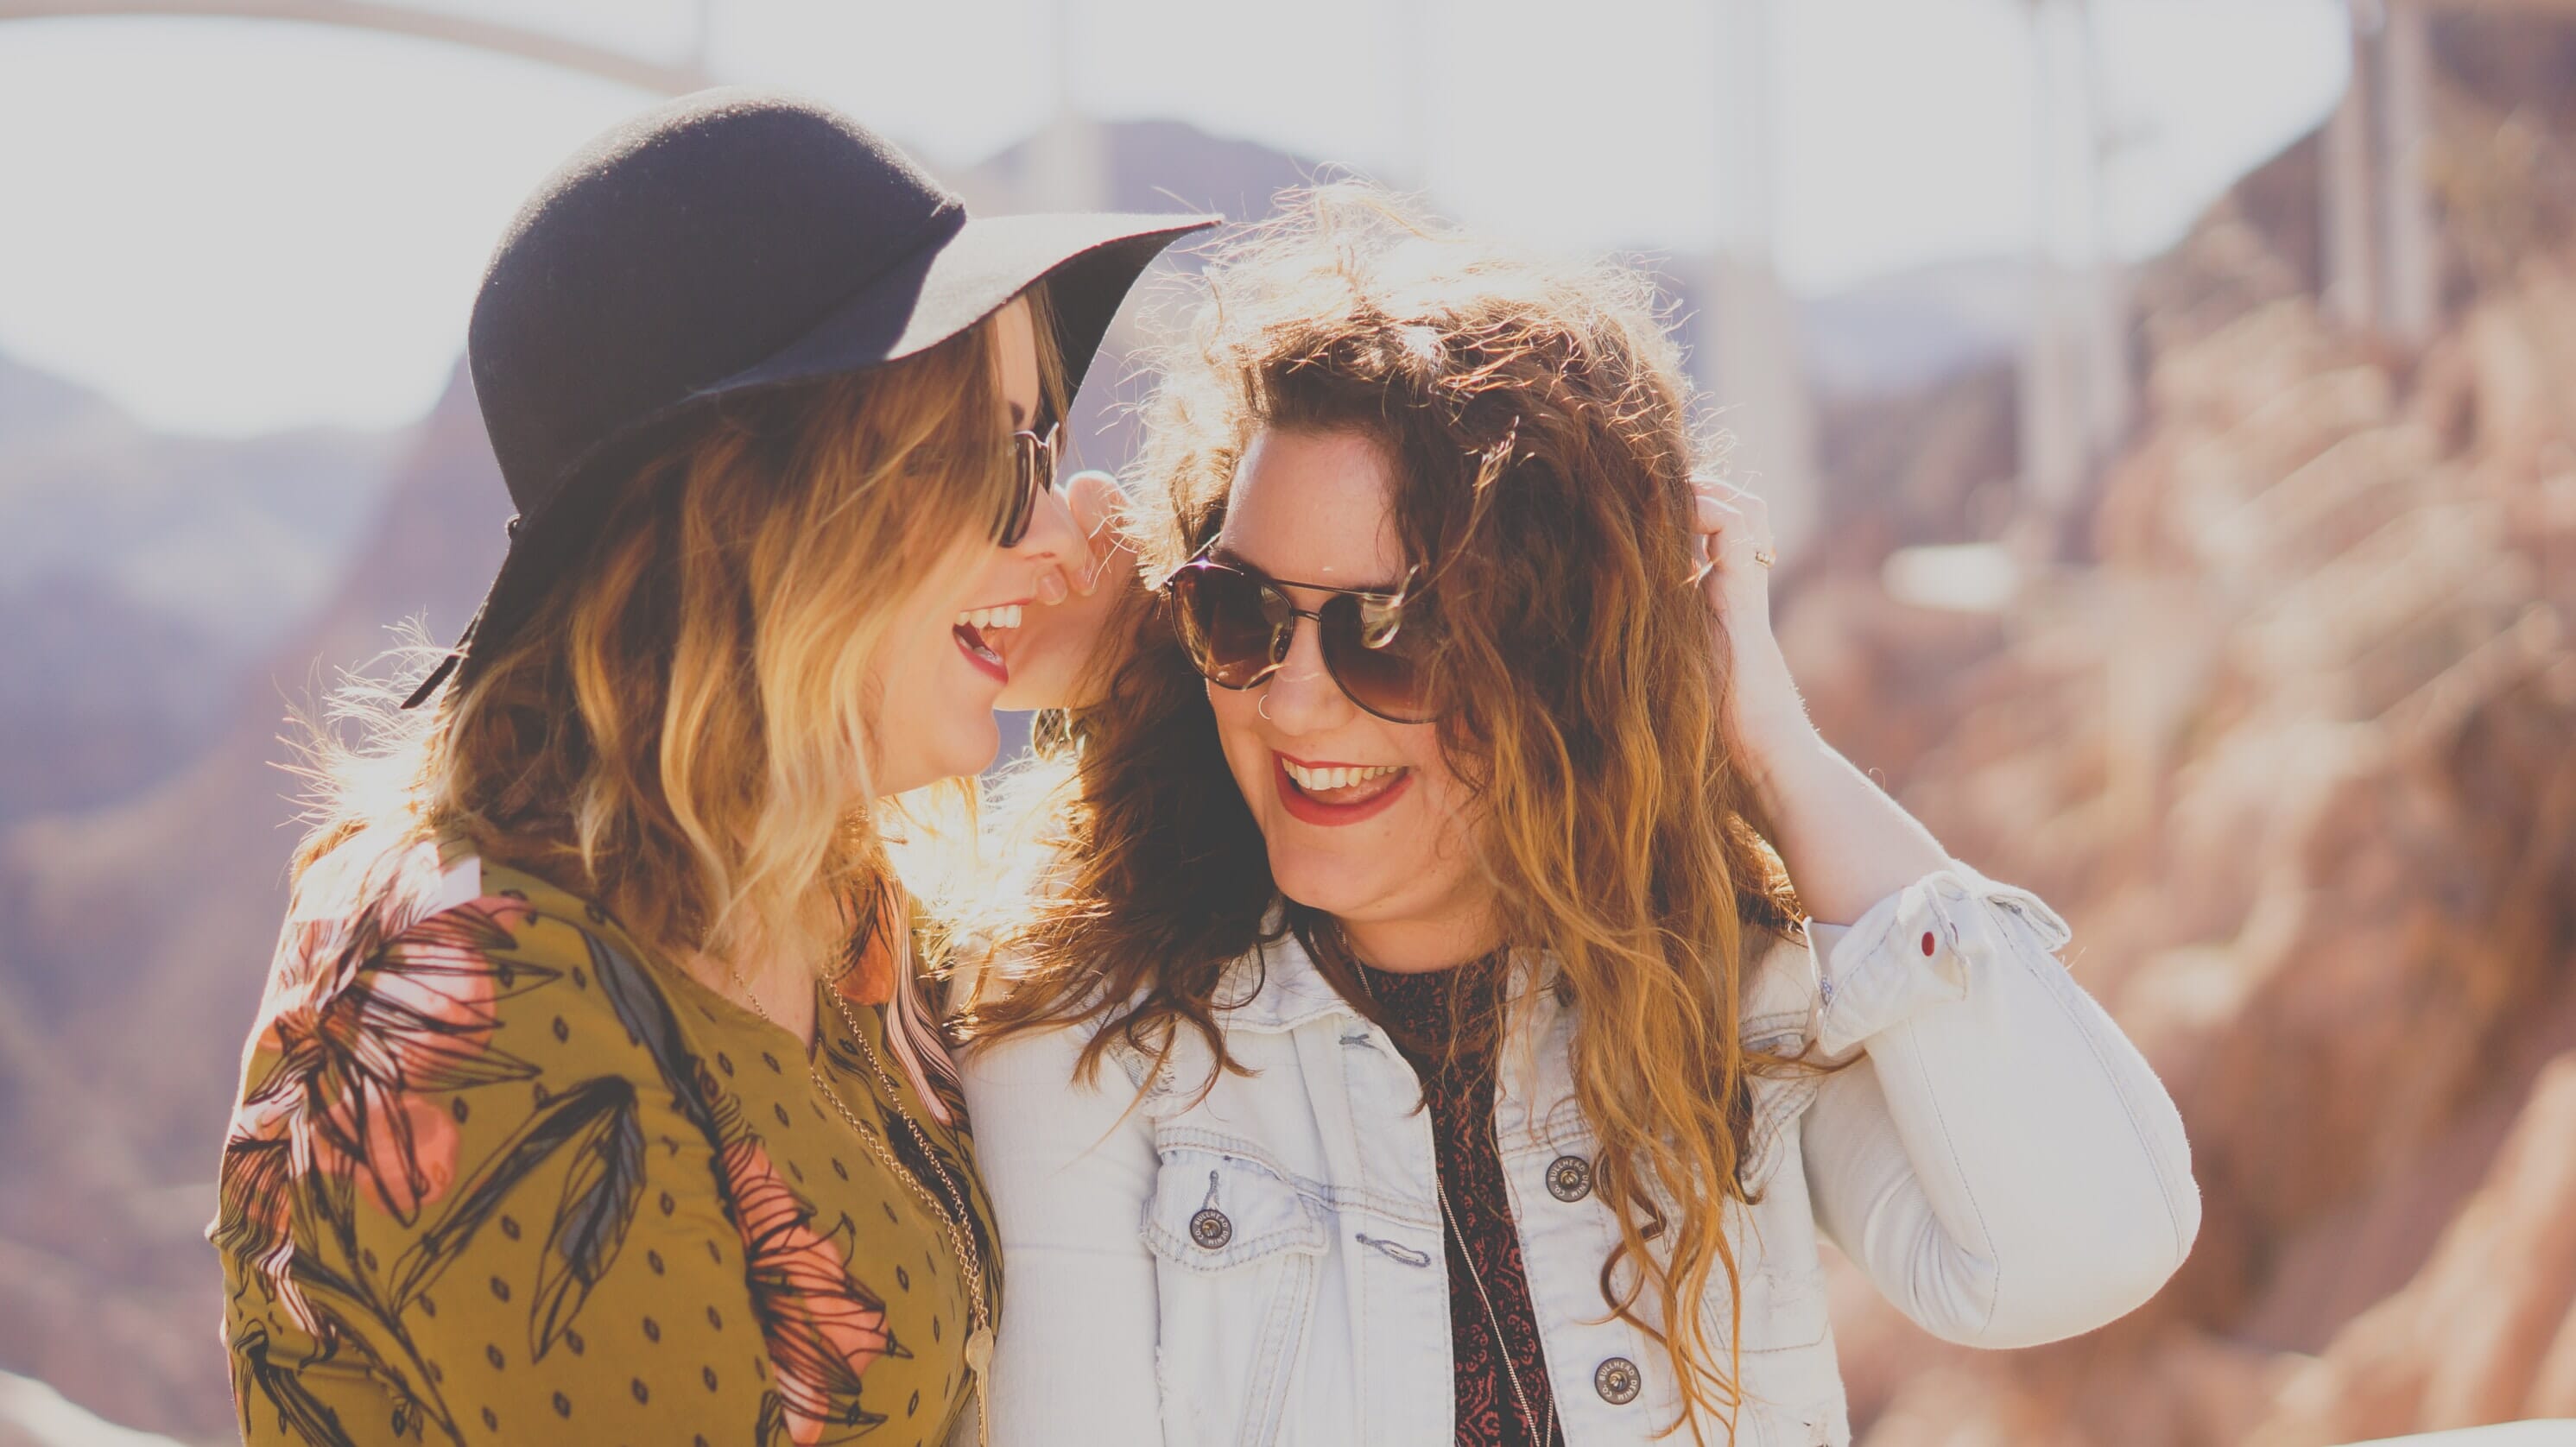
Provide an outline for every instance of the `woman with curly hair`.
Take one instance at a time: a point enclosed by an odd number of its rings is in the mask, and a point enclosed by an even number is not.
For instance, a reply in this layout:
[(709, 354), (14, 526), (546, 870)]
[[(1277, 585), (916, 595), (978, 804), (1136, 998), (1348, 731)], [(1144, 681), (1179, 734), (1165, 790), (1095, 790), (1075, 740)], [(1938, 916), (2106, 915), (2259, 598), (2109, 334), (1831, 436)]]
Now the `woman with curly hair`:
[(296, 854), (289, 912), (245, 1058), (210, 1234), (224, 1259), (227, 1337), (243, 1437), (252, 1443), (939, 1443), (975, 1414), (1002, 1295), (989, 1211), (886, 854), (890, 800), (974, 773), (997, 747), (994, 706), (1013, 691), (1044, 703), (1069, 673), (1092, 551), (1054, 490), (1055, 421), (1140, 269), (1198, 217), (1017, 216), (980, 220), (896, 151), (846, 117), (789, 95), (703, 92), (647, 113), (578, 153), (526, 203), (487, 271), (468, 331), (470, 368), (505, 481), (518, 508), (510, 551), (466, 639), (401, 706), (362, 696), (347, 704), (377, 742), (321, 752), (319, 818)]
[(2054, 957), (2069, 931), (2042, 900), (1964, 864), (1831, 748), (1808, 723), (1767, 619), (1770, 530), (1759, 498), (1692, 480), (1706, 458), (1677, 360), (1634, 273), (1538, 262), (1406, 219), (1382, 197), (1330, 190), (1222, 253), (1150, 407), (1141, 488), (1166, 504), (1137, 538), (1152, 588), (1099, 701), (1058, 721), (1052, 889), (975, 1011), (964, 1073), (1014, 1285), (995, 1370), (995, 1440), (1010, 1444), (1640, 1443), (1668, 1434), (1775, 1447), (1850, 1439), (1817, 1250), (1830, 1237), (1916, 1322), (1951, 1341), (2005, 1348), (2091, 1330), (2142, 1303), (2184, 1259), (2200, 1213), (2179, 1118), (2147, 1064)]

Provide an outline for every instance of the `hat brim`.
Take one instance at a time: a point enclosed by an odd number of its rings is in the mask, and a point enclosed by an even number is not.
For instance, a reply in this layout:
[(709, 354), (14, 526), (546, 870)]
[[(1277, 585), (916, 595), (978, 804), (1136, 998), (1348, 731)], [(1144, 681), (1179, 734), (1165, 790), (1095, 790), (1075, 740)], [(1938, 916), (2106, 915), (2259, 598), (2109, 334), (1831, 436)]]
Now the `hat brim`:
[(489, 592), (446, 662), (417, 688), (403, 707), (417, 706), (451, 671), (471, 669), (475, 655), (513, 632), (555, 572), (576, 560), (586, 533), (568, 525), (574, 515), (594, 511), (614, 468), (599, 465), (626, 453), (672, 419), (722, 397), (861, 371), (916, 355), (970, 328), (1040, 281), (1048, 281), (1068, 391), (1078, 389), (1117, 311), (1144, 268), (1175, 239), (1220, 223), (1221, 217), (1094, 213), (1040, 214), (969, 219), (943, 242), (922, 249), (870, 281), (800, 337), (753, 365), (706, 386), (622, 430), (582, 455), (542, 508), (515, 524), (512, 542)]
[(748, 389), (817, 379), (904, 359), (969, 329), (1039, 281), (1049, 281), (1069, 391), (1078, 388), (1123, 299), (1154, 256), (1182, 235), (1217, 224), (1220, 217), (1074, 213), (1017, 215), (968, 220), (946, 243), (917, 253), (871, 283), (800, 338), (759, 363), (692, 394), (692, 403)]

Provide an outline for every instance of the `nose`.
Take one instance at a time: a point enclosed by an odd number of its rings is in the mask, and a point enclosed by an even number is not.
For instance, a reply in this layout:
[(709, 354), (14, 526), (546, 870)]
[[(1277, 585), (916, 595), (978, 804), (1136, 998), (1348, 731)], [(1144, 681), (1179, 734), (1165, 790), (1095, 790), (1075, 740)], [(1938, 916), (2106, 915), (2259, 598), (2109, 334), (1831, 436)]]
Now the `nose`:
[(1298, 617), (1287, 656), (1260, 687), (1264, 693), (1262, 712), (1273, 726), (1290, 735), (1315, 734), (1348, 721), (1352, 706), (1327, 668), (1320, 646), (1320, 626), (1313, 617)]
[(1035, 501), (1027, 534), (1009, 551), (1012, 558), (1033, 568), (1031, 593), (1041, 604), (1061, 603), (1073, 591), (1066, 571), (1075, 561), (1087, 557), (1088, 547), (1070, 512), (1061, 486), (1042, 491)]

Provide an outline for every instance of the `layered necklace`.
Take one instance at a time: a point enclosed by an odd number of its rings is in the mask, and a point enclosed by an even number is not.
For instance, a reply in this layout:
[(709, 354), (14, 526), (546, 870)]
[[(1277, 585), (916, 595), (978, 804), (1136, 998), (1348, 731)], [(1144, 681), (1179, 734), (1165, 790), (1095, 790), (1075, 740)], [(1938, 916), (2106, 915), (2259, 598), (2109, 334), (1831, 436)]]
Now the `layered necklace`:
[[(963, 1352), (973, 1385), (980, 1441), (990, 1447), (988, 1377), (996, 1340), (982, 1263), (973, 1238), (970, 1200), (962, 1183), (950, 1174), (925, 1130), (903, 1108), (898, 1087), (841, 990), (827, 984), (820, 992), (830, 999), (882, 1091), (884, 1101), (902, 1125), (939, 1182), (937, 1193), (895, 1155), (882, 1130), (862, 1120), (816, 1064), (810, 1051), (803, 1057), (813, 1084), (875, 1158), (894, 1177), (904, 1182), (941, 1223), (968, 1293), (970, 1328)], [(908, 921), (898, 920), (888, 932), (894, 942), (894, 967), (898, 990), (913, 967)], [(729, 959), (724, 967), (756, 1015), (775, 1028), (782, 1028)]]

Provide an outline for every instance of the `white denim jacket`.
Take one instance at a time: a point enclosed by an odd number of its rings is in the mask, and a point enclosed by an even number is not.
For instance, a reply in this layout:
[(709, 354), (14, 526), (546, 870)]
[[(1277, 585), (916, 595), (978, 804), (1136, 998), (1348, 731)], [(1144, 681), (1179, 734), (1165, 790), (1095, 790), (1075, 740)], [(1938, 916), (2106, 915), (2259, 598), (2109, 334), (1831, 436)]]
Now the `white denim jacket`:
[[(1007, 1276), (988, 1406), (997, 1447), (1267, 1447), (1284, 1444), (1444, 1447), (1453, 1441), (1452, 1339), (1432, 1129), (1414, 1073), (1386, 1035), (1339, 997), (1291, 940), (1237, 964), (1246, 998), (1219, 1014), (1233, 1056), (1255, 1074), (1224, 1074), (1202, 1098), (1208, 1056), (1185, 1030), (1183, 1062), (1148, 1082), (1143, 1061), (1116, 1051), (1094, 1084), (1073, 1079), (1083, 1031), (1020, 1036), (968, 1055), (965, 1084)], [(1728, 1219), (1742, 1283), (1741, 1447), (1839, 1447), (1851, 1440), (1817, 1248), (1820, 1229), (1910, 1318), (1941, 1338), (1986, 1348), (2031, 1345), (2097, 1328), (2144, 1302), (2182, 1262), (2201, 1212), (2179, 1114), (2144, 1059), (2053, 956), (2070, 931), (2041, 899), (1955, 862), (1876, 903), (1848, 928), (1810, 922), (1808, 948), (1773, 944), (1748, 964), (1742, 996), (1747, 1044), (1862, 1059), (1837, 1074), (1754, 1080), (1755, 1122), (1745, 1177), (1759, 1201)], [(1599, 1281), (1618, 1229), (1590, 1188), (1591, 1139), (1570, 1098), (1571, 1011), (1540, 989), (1500, 1058), (1495, 1127), (1565, 1443), (1647, 1443), (1678, 1417), (1677, 1382), (1661, 1349), (1605, 1307)], [(1721, 1341), (1731, 1320), (1722, 1277), (1702, 1307)]]

